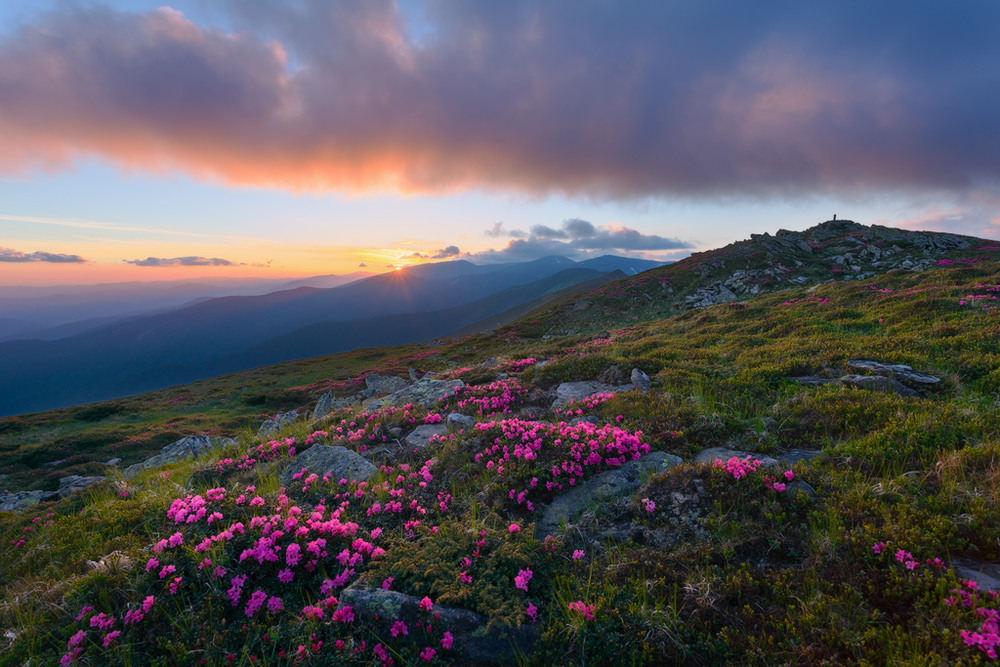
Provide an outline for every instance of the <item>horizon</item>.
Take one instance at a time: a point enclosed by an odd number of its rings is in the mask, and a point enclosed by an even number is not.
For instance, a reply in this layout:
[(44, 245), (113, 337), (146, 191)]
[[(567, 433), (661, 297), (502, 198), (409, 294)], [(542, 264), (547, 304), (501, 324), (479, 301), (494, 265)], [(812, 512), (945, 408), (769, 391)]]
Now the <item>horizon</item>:
[(565, 3), (448, 6), (431, 1), (278, 4), (191, 0), (114, 0), (103, 5), (13, 0), (0, 9), (0, 285), (77, 285), (184, 280), (293, 280), (321, 275), (384, 271), (440, 260), (527, 261), (551, 254), (581, 260), (606, 254), (668, 262), (765, 232), (805, 229), (834, 215), (866, 224), (1000, 238), (1000, 165), (995, 158), (1000, 91), (995, 83), (1000, 47), (985, 28), (1000, 18), (1000, 7), (972, 1), (959, 16), (933, 3), (910, 4), (902, 22), (897, 10), (852, 3), (807, 9), (789, 1), (761, 7), (618, 4), (613, 8)]

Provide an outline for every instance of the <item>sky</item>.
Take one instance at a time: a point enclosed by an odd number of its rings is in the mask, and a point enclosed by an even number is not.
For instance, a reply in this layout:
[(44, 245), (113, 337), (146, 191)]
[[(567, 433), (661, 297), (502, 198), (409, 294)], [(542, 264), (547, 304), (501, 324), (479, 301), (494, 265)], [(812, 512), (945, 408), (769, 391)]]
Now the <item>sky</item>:
[(945, 3), (645, 1), (227, 0), (112, 0), (102, 3), (49, 0), (0, 1), (0, 285), (63, 284), (212, 277), (288, 277), (384, 270), (431, 260), (520, 261), (556, 253), (578, 259), (607, 253), (667, 260), (779, 229), (802, 230), (834, 216), (869, 223), (1000, 238), (1000, 4), (992, 0)]

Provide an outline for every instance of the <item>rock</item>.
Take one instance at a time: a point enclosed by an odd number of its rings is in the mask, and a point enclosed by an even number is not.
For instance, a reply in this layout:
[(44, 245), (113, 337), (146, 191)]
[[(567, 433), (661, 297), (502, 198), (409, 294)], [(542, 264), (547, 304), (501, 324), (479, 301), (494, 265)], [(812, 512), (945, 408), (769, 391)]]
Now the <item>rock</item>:
[(636, 390), (643, 394), (647, 394), (649, 392), (651, 381), (650, 377), (644, 372), (637, 368), (633, 368), (631, 374), (631, 381)]
[(294, 482), (293, 475), (299, 473), (303, 468), (307, 469), (307, 473), (315, 473), (321, 477), (328, 472), (335, 481), (345, 478), (349, 480), (366, 481), (377, 472), (377, 468), (358, 453), (341, 446), (315, 445), (297, 456), (295, 460), (280, 474), (279, 480), (282, 485), (288, 486)]
[(991, 591), (1000, 591), (1000, 564), (985, 562), (971, 559), (955, 558), (951, 564), (958, 580), (973, 580), (983, 589)]
[(293, 410), (288, 412), (279, 414), (263, 423), (260, 428), (257, 435), (258, 438), (271, 436), (287, 426), (295, 422), (299, 418), (299, 414), (297, 410)]
[(375, 394), (390, 394), (401, 390), (411, 385), (406, 379), (393, 376), (383, 376), (376, 373), (372, 373), (365, 377), (366, 387)]
[(52, 492), (36, 490), (34, 491), (0, 492), (0, 512), (17, 512), (29, 507), (37, 504), (48, 497)]
[(455, 412), (451, 412), (446, 419), (446, 423), (449, 427), (457, 430), (468, 429), (472, 429), (476, 423), (476, 418)]
[(430, 438), (434, 436), (443, 436), (448, 434), (448, 426), (444, 423), (439, 423), (435, 424), (426, 424), (418, 426), (405, 438), (404, 442), (410, 448), (421, 449), (428, 446)]
[(328, 390), (319, 399), (313, 413), (312, 417), (314, 421), (321, 419), (329, 414), (333, 409), (334, 400), (332, 390)]
[(588, 300), (580, 299), (575, 304), (573, 308), (574, 311), (584, 311), (590, 308), (591, 304)]
[(85, 488), (89, 486), (105, 480), (104, 476), (88, 476), (84, 477), (77, 475), (73, 475), (65, 477), (59, 479), (59, 487), (56, 492), (62, 497), (68, 496), (74, 492)]
[(786, 485), (786, 492), (796, 492), (803, 493), (813, 498), (817, 497), (817, 493), (813, 487), (804, 481), (796, 479)]
[(576, 426), (582, 423), (597, 425), (599, 423), (599, 419), (595, 416), (580, 416), (572, 419), (569, 424), (571, 426)]
[(366, 405), (366, 409), (370, 412), (387, 405), (403, 405), (407, 403), (413, 403), (428, 408), (441, 399), (453, 394), (455, 390), (466, 386), (462, 380), (437, 380), (425, 378), (413, 384), (391, 394), (370, 402)]
[(619, 385), (627, 383), (629, 380), (624, 371), (617, 365), (611, 365), (597, 377), (597, 381), (605, 384), (614, 385)]
[(417, 371), (417, 370), (412, 367), (408, 367), (408, 374), (410, 378), (414, 382), (419, 380), (421, 376)]
[(488, 369), (498, 368), (501, 364), (495, 357), (491, 357), (479, 364), (481, 368)]
[(847, 366), (861, 370), (867, 370), (882, 376), (891, 377), (904, 383), (911, 383), (921, 385), (930, 385), (939, 383), (941, 378), (915, 372), (910, 366), (899, 364), (890, 364), (869, 360), (848, 360)]
[(630, 385), (615, 386), (593, 381), (579, 381), (577, 382), (568, 382), (560, 384), (556, 390), (556, 397), (551, 407), (554, 409), (562, 407), (571, 401), (578, 401), (600, 393), (613, 393), (623, 391), (628, 391), (634, 388)]
[(519, 656), (527, 655), (538, 634), (530, 624), (516, 628), (498, 623), (490, 624), (488, 618), (468, 610), (435, 604), (431, 612), (421, 611), (419, 598), (394, 591), (371, 588), (355, 583), (343, 590), (338, 596), (339, 604), (353, 607), (356, 618), (367, 627), (374, 627), (385, 635), (395, 621), (403, 621), (410, 629), (410, 639), (420, 642), (428, 642), (417, 623), (427, 619), (429, 614), (440, 615), (441, 627), (452, 634), (454, 641), (452, 654), (459, 658), (459, 664), (514, 664)]
[(126, 468), (123, 474), (127, 478), (133, 477), (143, 470), (159, 467), (171, 463), (192, 458), (197, 458), (206, 451), (215, 448), (219, 448), (235, 444), (235, 439), (215, 437), (203, 434), (192, 436), (187, 436), (163, 448), (159, 454), (152, 457), (143, 462), (132, 465)]
[(117, 464), (121, 462), (122, 459), (119, 457), (114, 457), (108, 460), (104, 462), (103, 461), (103, 465), (110, 466), (117, 466)]
[(131, 571), (135, 565), (134, 561), (122, 551), (115, 551), (101, 558), (97, 561), (87, 560), (85, 566), (88, 571), (97, 571), (105, 574)]
[(789, 466), (793, 466), (798, 463), (803, 461), (807, 462), (821, 454), (821, 450), (792, 449), (784, 453), (777, 455), (777, 459), (782, 463)]
[(776, 466), (780, 463), (777, 459), (764, 455), (740, 450), (736, 450), (722, 447), (716, 447), (703, 450), (696, 456), (695, 463), (713, 463), (717, 459), (727, 461), (734, 456), (738, 458), (743, 459), (749, 456), (760, 461), (762, 467), (769, 467)]
[(640, 487), (644, 477), (682, 463), (679, 457), (662, 452), (653, 452), (637, 460), (630, 461), (621, 467), (603, 472), (583, 482), (579, 482), (568, 491), (557, 497), (543, 511), (541, 519), (536, 523), (536, 535), (540, 538), (556, 533), (561, 524), (572, 521), (591, 504), (606, 499), (631, 493)]
[(841, 384), (861, 389), (886, 393), (894, 393), (906, 397), (918, 397), (919, 394), (897, 380), (882, 376), (845, 375), (840, 378)]

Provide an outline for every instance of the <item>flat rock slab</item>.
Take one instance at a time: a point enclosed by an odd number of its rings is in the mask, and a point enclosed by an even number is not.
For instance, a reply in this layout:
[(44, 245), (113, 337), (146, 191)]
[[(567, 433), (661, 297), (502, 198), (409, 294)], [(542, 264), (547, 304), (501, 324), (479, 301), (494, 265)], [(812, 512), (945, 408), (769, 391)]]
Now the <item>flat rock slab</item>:
[(293, 410), (288, 412), (279, 414), (263, 423), (260, 428), (257, 435), (259, 437), (267, 437), (275, 434), (282, 429), (298, 420), (299, 414), (297, 410)]
[(886, 393), (892, 393), (906, 397), (920, 397), (917, 392), (895, 379), (883, 376), (873, 375), (845, 375), (839, 379), (843, 385), (865, 390)]
[(419, 449), (427, 447), (430, 439), (434, 436), (442, 436), (447, 435), (449, 431), (446, 423), (439, 423), (435, 424), (426, 424), (419, 426), (403, 439), (407, 447)]
[(751, 452), (720, 447), (704, 449), (695, 457), (695, 463), (714, 463), (715, 459), (720, 459), (724, 462), (733, 457), (744, 459), (749, 456), (760, 461), (763, 467), (771, 467), (779, 465), (779, 461), (772, 457)]
[(952, 567), (959, 580), (974, 580), (983, 590), (1000, 591), (1000, 564), (978, 561), (971, 559), (952, 559)]
[(592, 503), (611, 498), (630, 494), (639, 488), (646, 476), (665, 470), (683, 462), (680, 457), (662, 452), (653, 452), (637, 460), (630, 461), (622, 466), (599, 474), (583, 482), (579, 482), (568, 491), (557, 497), (543, 511), (541, 519), (536, 523), (536, 535), (540, 538), (554, 534), (559, 530), (561, 524), (572, 521)]
[(787, 465), (792, 466), (803, 461), (807, 462), (821, 454), (821, 450), (794, 449), (775, 456), (779, 461)]
[(435, 604), (430, 612), (424, 612), (419, 607), (420, 599), (399, 592), (363, 587), (356, 584), (343, 590), (338, 596), (340, 604), (353, 607), (355, 615), (366, 627), (374, 627), (382, 634), (388, 634), (393, 622), (402, 621), (409, 627), (410, 639), (428, 641), (417, 624), (439, 614), (441, 626), (454, 637), (453, 651), (438, 651), (447, 662), (453, 662), (456, 656), (459, 664), (514, 664), (519, 656), (527, 655), (538, 634), (530, 624), (516, 628), (498, 623), (489, 626), (489, 619), (472, 611)]
[(833, 383), (838, 383), (837, 379), (826, 378), (818, 376), (794, 376), (789, 379), (801, 384), (808, 386), (820, 386)]
[(216, 437), (203, 434), (192, 436), (187, 436), (163, 448), (160, 453), (140, 463), (128, 466), (122, 474), (127, 478), (131, 478), (143, 471), (183, 460), (200, 457), (204, 453), (214, 448), (227, 446), (236, 443), (234, 439)]
[(848, 360), (847, 366), (854, 369), (865, 370), (884, 376), (890, 376), (905, 383), (926, 384), (936, 384), (941, 381), (940, 378), (920, 373), (914, 372), (911, 366), (899, 364), (891, 364), (870, 360)]
[(607, 393), (614, 393), (633, 390), (634, 388), (631, 384), (625, 385), (611, 385), (593, 381), (564, 382), (556, 388), (556, 398), (552, 404), (552, 409), (560, 408), (572, 401), (580, 401), (596, 394)]
[(57, 492), (60, 496), (65, 497), (76, 491), (80, 490), (97, 483), (104, 481), (106, 477), (100, 476), (86, 476), (73, 475), (60, 478)]
[(366, 481), (377, 472), (377, 467), (357, 453), (342, 446), (315, 445), (300, 454), (296, 458), (279, 476), (279, 480), (282, 485), (287, 486), (294, 484), (293, 476), (305, 468), (307, 472), (303, 479), (310, 473), (314, 473), (322, 477), (328, 472), (335, 481), (342, 479), (361, 481)]
[(454, 394), (456, 390), (464, 387), (465, 383), (460, 380), (446, 380), (422, 379), (416, 383), (382, 398), (371, 401), (366, 405), (366, 410), (373, 411), (379, 408), (390, 405), (399, 406), (411, 403), (427, 408), (432, 407), (438, 400)]

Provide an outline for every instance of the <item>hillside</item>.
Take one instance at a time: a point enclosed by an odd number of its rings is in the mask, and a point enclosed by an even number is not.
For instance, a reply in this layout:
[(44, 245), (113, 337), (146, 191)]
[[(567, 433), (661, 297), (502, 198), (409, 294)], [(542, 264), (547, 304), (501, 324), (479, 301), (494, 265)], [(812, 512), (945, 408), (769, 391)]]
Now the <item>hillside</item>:
[(0, 415), (28, 412), (112, 398), (301, 357), (349, 350), (358, 346), (407, 343), (450, 334), (547, 294), (552, 287), (593, 280), (620, 267), (633, 271), (658, 264), (629, 258), (603, 257), (591, 262), (596, 268), (561, 257), (547, 257), (535, 261), (481, 266), (464, 261), (420, 265), (327, 288), (302, 286), (261, 295), (206, 299), (173, 310), (118, 320), (55, 340), (14, 340), (0, 343), (0, 356), (4, 361), (4, 373), (0, 375)]
[[(47, 664), (379, 664), (979, 664), (1000, 641), (996, 594), (1000, 584), (1000, 350), (995, 342), (1000, 316), (1000, 243), (962, 237), (860, 227), (838, 221), (793, 234), (760, 237), (554, 301), (494, 331), (391, 348), (371, 348), (266, 367), (101, 403), (0, 419), (0, 502), (16, 510), (0, 517), (0, 665)], [(198, 458), (149, 459), (180, 438), (200, 434), (232, 439), (185, 441)], [(264, 420), (294, 409), (299, 414), (268, 434), (257, 430)], [(751, 277), (721, 290), (738, 270)]]

